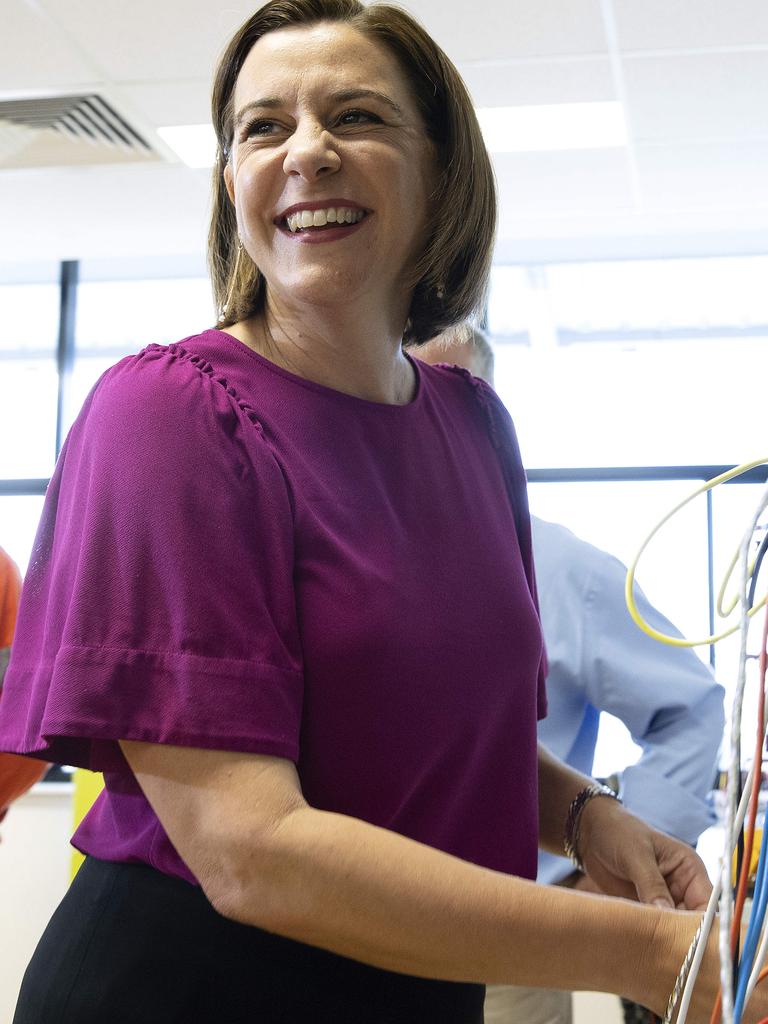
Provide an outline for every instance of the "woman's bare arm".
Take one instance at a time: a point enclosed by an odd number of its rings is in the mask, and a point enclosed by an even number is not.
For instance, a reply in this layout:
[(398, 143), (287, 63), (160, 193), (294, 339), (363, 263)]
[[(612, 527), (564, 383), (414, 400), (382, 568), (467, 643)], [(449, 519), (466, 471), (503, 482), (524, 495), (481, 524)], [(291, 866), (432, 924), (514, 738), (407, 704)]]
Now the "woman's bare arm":
[(666, 913), (653, 907), (542, 886), (476, 866), (363, 821), (310, 808), (303, 799), (294, 766), (284, 759), (129, 742), (120, 744), (139, 782), (181, 856), (199, 880), (213, 906), (224, 916), (390, 970), (436, 978), (619, 992), (661, 1011), (698, 920), (691, 915)]

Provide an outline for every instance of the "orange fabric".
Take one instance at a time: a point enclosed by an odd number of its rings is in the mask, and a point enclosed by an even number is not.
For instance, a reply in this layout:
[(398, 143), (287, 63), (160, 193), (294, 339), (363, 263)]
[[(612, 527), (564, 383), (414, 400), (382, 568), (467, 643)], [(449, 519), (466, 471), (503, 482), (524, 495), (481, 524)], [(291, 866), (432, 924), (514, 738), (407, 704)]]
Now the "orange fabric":
[(0, 648), (10, 646), (15, 625), (21, 589), (21, 578), (18, 568), (4, 550), (0, 547)]
[[(47, 768), (46, 764), (38, 760), (11, 754), (1, 753), (0, 758), (0, 821), (4, 817), (9, 804), (20, 796), (42, 777)], [(10, 647), (13, 635), (21, 589), (21, 578), (18, 568), (4, 550), (0, 547), (0, 649)]]

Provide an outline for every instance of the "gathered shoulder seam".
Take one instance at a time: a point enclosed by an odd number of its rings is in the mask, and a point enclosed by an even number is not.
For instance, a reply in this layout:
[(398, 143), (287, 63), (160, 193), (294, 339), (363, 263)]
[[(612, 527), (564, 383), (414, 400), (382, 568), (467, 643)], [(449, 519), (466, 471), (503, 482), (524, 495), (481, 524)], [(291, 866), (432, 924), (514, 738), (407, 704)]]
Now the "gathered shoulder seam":
[(167, 345), (149, 344), (137, 354), (137, 358), (143, 358), (146, 353), (159, 353), (178, 363), (188, 363), (195, 368), (201, 378), (206, 378), (222, 389), (255, 429), (264, 442), (283, 479), (292, 515), (295, 519), (295, 501), (293, 491), (281, 461), (267, 441), (263, 426), (255, 409), (243, 399), (235, 388), (223, 374), (218, 373), (212, 363), (200, 355), (191, 351), (178, 341)]
[(242, 398), (224, 375), (218, 373), (213, 365), (205, 358), (191, 351), (178, 342), (167, 345), (149, 344), (137, 354), (137, 358), (141, 358), (148, 352), (159, 352), (180, 363), (187, 362), (194, 366), (201, 375), (207, 377), (221, 387), (258, 431), (263, 434), (263, 427), (254, 408)]
[(499, 451), (511, 448), (509, 433), (499, 421), (500, 409), (500, 401), (493, 390), (485, 381), (475, 376), (463, 366), (445, 364), (443, 368), (461, 378), (471, 391), (482, 411), (487, 422), (490, 438), (495, 449)]

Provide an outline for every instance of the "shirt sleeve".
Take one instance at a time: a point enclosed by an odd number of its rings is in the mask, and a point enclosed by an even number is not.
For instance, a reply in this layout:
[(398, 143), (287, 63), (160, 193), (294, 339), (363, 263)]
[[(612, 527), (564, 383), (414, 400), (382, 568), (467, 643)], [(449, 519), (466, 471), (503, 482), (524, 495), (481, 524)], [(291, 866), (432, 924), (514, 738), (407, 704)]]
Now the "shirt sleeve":
[[(598, 553), (586, 592), (582, 674), (588, 699), (594, 706), (622, 720), (643, 752), (638, 762), (623, 772), (621, 795), (627, 807), (650, 824), (693, 844), (713, 819), (706, 797), (712, 788), (724, 724), (723, 690), (693, 650), (667, 646), (648, 637), (634, 624), (624, 604), (625, 567), (603, 551)], [(677, 636), (681, 635), (638, 589), (637, 600), (640, 613), (655, 629)]]
[(0, 715), (0, 748), (95, 770), (122, 770), (124, 763), (117, 741), (121, 739), (297, 757), (304, 680), (293, 590), (293, 523), (289, 487), (252, 409), (205, 362), (176, 347), (153, 347), (116, 365), (96, 386), (71, 432), (49, 488), (25, 586)]

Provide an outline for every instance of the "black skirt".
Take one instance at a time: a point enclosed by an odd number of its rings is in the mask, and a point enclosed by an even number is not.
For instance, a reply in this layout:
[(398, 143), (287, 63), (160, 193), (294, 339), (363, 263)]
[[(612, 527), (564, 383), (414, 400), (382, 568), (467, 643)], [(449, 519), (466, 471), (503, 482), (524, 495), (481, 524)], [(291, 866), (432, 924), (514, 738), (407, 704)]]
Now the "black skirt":
[(143, 865), (113, 863), (87, 858), (43, 935), (25, 975), (13, 1024), (301, 1024), (483, 1024), (484, 986), (420, 979), (376, 968), (224, 918), (213, 909), (200, 889)]

